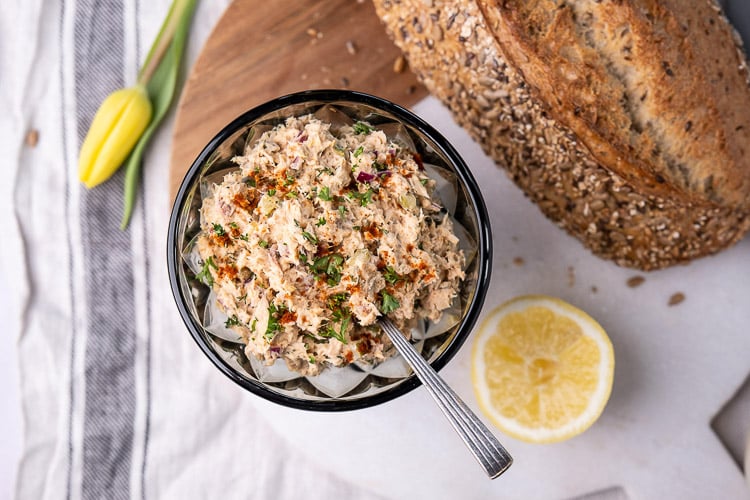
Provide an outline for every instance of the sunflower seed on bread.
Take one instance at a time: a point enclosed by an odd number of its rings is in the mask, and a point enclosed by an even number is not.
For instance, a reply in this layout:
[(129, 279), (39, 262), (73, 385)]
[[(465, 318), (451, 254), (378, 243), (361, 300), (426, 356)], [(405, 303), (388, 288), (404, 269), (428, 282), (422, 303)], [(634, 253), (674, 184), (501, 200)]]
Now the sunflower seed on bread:
[(472, 1), (374, 0), (377, 12), (397, 45), (404, 51), (410, 67), (433, 94), (446, 103), (456, 118), (549, 218), (582, 241), (594, 253), (624, 266), (645, 270), (662, 268), (716, 252), (737, 242), (750, 228), (750, 81), (746, 59), (738, 38), (713, 0), (617, 1), (573, 0), (480, 0)]

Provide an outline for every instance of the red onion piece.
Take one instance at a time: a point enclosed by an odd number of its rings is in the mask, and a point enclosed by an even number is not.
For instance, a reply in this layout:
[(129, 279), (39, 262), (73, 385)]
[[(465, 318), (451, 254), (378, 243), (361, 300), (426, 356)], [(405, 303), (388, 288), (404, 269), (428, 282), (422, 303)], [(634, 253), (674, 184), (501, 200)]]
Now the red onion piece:
[(357, 176), (357, 181), (361, 183), (370, 182), (376, 178), (376, 176), (363, 171), (360, 171)]

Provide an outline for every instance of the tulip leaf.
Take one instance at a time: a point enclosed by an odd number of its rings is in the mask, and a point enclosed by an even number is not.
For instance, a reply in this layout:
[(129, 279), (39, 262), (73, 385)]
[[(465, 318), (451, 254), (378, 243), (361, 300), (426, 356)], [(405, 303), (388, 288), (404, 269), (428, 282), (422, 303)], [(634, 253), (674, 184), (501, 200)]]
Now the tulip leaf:
[[(125, 164), (126, 171), (125, 178), (123, 215), (121, 223), (121, 230), (127, 228), (135, 205), (143, 158), (146, 148), (156, 130), (168, 112), (176, 92), (181, 62), (193, 13), (196, 5), (197, 0), (175, 0), (152, 48), (149, 53), (144, 68), (154, 56), (155, 48), (164, 34), (174, 15), (179, 15), (173, 39), (158, 66), (146, 84), (146, 88), (153, 107), (153, 115), (151, 121), (129, 156)], [(179, 2), (183, 4), (182, 9), (175, 8)]]

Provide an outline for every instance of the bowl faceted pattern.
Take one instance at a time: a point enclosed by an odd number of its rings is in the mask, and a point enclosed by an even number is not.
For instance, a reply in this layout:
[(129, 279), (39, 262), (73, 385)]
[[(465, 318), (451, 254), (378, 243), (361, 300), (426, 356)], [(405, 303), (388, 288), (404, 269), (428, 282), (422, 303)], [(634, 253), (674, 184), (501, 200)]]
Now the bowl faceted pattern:
[(277, 403), (309, 410), (347, 410), (374, 405), (404, 394), (420, 384), (405, 361), (398, 353), (378, 365), (356, 362), (345, 367), (329, 367), (316, 376), (304, 376), (289, 370), (281, 359), (269, 366), (251, 356), (246, 356), (239, 334), (224, 325), (228, 317), (217, 307), (212, 290), (196, 277), (203, 265), (195, 244), (200, 232), (200, 209), (203, 199), (211, 196), (215, 185), (228, 173), (239, 168), (231, 159), (242, 154), (265, 132), (289, 117), (312, 114), (335, 127), (360, 120), (369, 122), (388, 136), (420, 155), (426, 171), (437, 183), (436, 192), (454, 225), (454, 231), (466, 258), (465, 279), (453, 304), (437, 324), (424, 319), (410, 332), (413, 345), (436, 369), (440, 369), (457, 351), (475, 323), (485, 296), (491, 265), (491, 240), (486, 209), (475, 181), (460, 156), (437, 131), (407, 110), (380, 98), (356, 92), (323, 90), (302, 92), (278, 98), (245, 113), (232, 122), (207, 145), (190, 168), (178, 192), (170, 220), (168, 240), (168, 268), (174, 297), (186, 326), (201, 349), (223, 373), (248, 390)]

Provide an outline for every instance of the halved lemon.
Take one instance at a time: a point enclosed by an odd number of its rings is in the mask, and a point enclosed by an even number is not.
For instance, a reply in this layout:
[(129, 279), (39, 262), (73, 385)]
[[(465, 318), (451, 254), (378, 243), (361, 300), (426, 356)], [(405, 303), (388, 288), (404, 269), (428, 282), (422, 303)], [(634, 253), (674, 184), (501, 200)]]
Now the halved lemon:
[(614, 370), (614, 352), (610, 339), (600, 325), (585, 312), (559, 299), (546, 296), (534, 295), (515, 298), (491, 311), (480, 327), (475, 337), (472, 354), (472, 376), (475, 393), (482, 411), (505, 433), (524, 441), (536, 443), (547, 443), (561, 441), (579, 434), (591, 426), (601, 414), (610, 396)]

